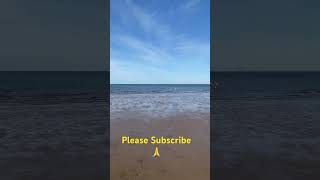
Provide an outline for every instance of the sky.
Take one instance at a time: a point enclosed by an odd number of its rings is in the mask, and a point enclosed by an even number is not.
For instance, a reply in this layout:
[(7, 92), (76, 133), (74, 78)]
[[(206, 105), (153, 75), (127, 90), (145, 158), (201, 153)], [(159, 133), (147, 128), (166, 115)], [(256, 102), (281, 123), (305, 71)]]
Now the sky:
[(304, 0), (245, 0), (241, 1), (237, 0), (214, 0), (213, 17), (213, 57), (211, 69), (214, 71), (320, 71), (320, 53), (319, 49), (320, 35), (320, 23), (318, 23), (320, 18), (320, 1), (314, 0), (302, 1)]
[(205, 84), (209, 83), (210, 75), (210, 0), (115, 0), (111, 0), (110, 5), (110, 62), (111, 84)]
[(0, 71), (103, 71), (108, 70), (107, 41), (107, 27), (108, 23), (107, 19), (108, 9), (106, 0), (79, 0), (75, 1), (65, 0), (0, 0)]
[[(208, 81), (209, 57), (209, 8), (209, 0), (128, 0), (111, 0), (111, 64), (111, 80), (115, 83), (202, 83)], [(79, 0), (75, 1), (61, 0), (0, 0), (0, 71), (20, 70), (25, 71), (80, 71), (85, 70), (92, 71), (109, 69), (108, 47), (108, 9), (106, 0)], [(213, 41), (211, 70), (231, 71), (320, 71), (320, 55), (319, 51), (320, 33), (320, 1), (312, 0), (214, 0), (214, 8), (212, 9), (213, 33), (211, 37)]]

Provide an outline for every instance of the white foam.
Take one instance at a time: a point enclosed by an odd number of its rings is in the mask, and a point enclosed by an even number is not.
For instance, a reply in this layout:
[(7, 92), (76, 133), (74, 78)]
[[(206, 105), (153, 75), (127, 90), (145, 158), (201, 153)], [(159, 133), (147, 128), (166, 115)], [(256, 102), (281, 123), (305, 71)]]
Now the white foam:
[(126, 114), (129, 113), (142, 114), (154, 116), (167, 116), (178, 113), (182, 113), (205, 112), (210, 112), (210, 98), (209, 93), (156, 93), (154, 94), (111, 94), (111, 105), (110, 109), (111, 113), (111, 117), (119, 116), (124, 113)]

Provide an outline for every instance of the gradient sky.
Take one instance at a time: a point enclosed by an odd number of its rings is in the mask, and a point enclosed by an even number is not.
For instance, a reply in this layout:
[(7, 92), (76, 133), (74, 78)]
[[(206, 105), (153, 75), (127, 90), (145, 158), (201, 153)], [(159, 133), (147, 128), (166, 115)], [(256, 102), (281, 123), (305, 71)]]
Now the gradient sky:
[(319, 49), (320, 35), (320, 1), (314, 0), (241, 0), (215, 0), (213, 12), (213, 39), (214, 44), (212, 69), (222, 71), (320, 71), (320, 53)]
[(99, 71), (108, 69), (108, 58), (106, 49), (107, 43), (107, 11), (106, 0), (79, 0), (75, 1), (65, 0), (0, 0), (0, 70), (13, 71)]
[[(209, 0), (133, 0), (129, 1), (119, 0), (111, 0), (111, 78), (113, 83), (204, 83), (208, 81), (209, 59)], [(320, 55), (319, 51), (320, 33), (320, 1), (312, 0), (215, 0), (212, 19), (214, 23), (212, 36), (214, 45), (212, 53), (214, 57), (211, 64), (212, 70), (259, 71), (289, 70), (310, 71), (320, 71)], [(79, 70), (104, 70), (108, 69), (109, 62), (106, 49), (108, 40), (107, 25), (108, 27), (106, 0), (80, 0), (76, 1), (58, 0), (0, 0), (0, 70), (38, 70), (42, 71)]]
[(115, 84), (120, 83), (146, 84), (150, 83), (155, 84), (188, 83), (209, 83), (210, 74), (210, 0), (115, 0), (111, 0), (110, 36), (111, 42), (110, 68), (111, 74), (111, 83)]

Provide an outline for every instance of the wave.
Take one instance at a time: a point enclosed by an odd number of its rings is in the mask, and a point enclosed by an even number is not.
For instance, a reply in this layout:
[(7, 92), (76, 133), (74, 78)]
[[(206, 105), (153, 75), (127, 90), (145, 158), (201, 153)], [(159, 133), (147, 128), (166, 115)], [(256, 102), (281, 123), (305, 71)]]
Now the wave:
[(268, 88), (262, 89), (253, 89), (256, 87), (242, 87), (237, 89), (228, 87), (229, 88), (219, 87), (215, 87), (213, 90), (212, 95), (214, 100), (252, 100), (275, 99), (273, 100), (289, 99), (314, 98), (320, 98), (320, 89), (311, 88), (301, 89), (272, 89)]
[(12, 91), (8, 91), (4, 93), (3, 91), (0, 91), (0, 102), (3, 104), (53, 104), (74, 103), (80, 103), (101, 102), (107, 102), (107, 100), (106, 95), (100, 92), (101, 93), (93, 92), (50, 92), (52, 93), (37, 91), (18, 92)]
[(140, 113), (155, 116), (165, 116), (178, 113), (193, 112), (210, 112), (210, 98), (209, 93), (169, 93), (153, 94), (149, 93), (147, 94), (111, 94), (111, 103), (110, 110), (112, 115), (120, 115), (123, 113)]

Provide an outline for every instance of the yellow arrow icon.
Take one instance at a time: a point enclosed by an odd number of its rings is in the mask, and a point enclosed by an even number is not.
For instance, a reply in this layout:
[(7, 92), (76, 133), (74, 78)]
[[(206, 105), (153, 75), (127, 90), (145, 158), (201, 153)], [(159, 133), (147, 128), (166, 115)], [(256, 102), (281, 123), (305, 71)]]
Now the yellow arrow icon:
[(159, 151), (157, 146), (155, 149), (155, 151), (153, 155), (153, 157), (160, 157)]

